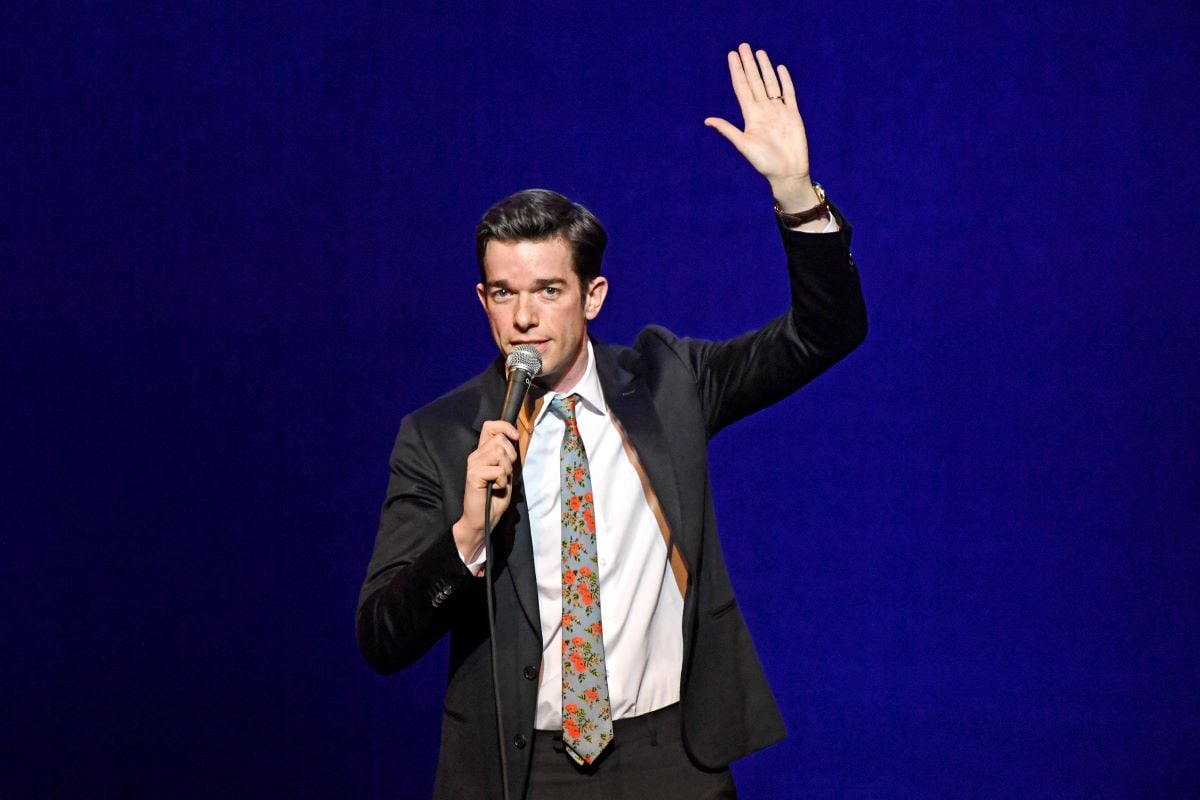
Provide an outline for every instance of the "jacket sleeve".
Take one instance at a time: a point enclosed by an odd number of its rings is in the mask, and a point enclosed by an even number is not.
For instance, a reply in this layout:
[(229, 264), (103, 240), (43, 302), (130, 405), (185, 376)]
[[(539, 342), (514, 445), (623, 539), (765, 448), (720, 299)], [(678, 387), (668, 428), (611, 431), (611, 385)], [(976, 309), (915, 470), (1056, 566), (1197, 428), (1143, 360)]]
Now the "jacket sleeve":
[[(781, 227), (789, 274), (791, 302), (789, 310), (759, 329), (723, 342), (680, 339), (673, 345), (693, 373), (706, 417), (707, 432), (710, 437), (729, 424), (783, 399), (822, 373), (864, 341), (867, 329), (866, 314), (857, 269), (850, 251), (851, 229), (839, 211), (833, 209), (841, 230), (825, 234), (802, 233)], [(665, 335), (662, 329), (650, 329)]]
[(356, 620), (356, 633), (361, 653), (374, 669), (384, 674), (395, 672), (418, 660), (449, 628), (473, 579), (463, 563), (451, 535), (449, 516), (458, 506), (445, 498), (447, 482), (439, 476), (436, 462), (425, 443), (417, 419), (410, 415), (403, 420), (390, 459), (390, 474), (381, 519), (367, 576), (361, 591)]

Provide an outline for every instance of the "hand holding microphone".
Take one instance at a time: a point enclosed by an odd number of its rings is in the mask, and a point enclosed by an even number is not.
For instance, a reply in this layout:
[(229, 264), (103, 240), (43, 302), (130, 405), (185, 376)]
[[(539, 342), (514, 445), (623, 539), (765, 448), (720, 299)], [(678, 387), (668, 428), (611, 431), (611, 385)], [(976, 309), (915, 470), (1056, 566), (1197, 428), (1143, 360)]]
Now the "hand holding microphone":
[(508, 383), (501, 418), (483, 423), (477, 448), (468, 456), (462, 516), (451, 530), (460, 553), (467, 562), (475, 560), (485, 544), (485, 499), (491, 484), (491, 518), (494, 525), (510, 504), (513, 467), (518, 458), (517, 447), (519, 436), (515, 423), (532, 380), (541, 370), (541, 356), (533, 345), (517, 345), (506, 361)]

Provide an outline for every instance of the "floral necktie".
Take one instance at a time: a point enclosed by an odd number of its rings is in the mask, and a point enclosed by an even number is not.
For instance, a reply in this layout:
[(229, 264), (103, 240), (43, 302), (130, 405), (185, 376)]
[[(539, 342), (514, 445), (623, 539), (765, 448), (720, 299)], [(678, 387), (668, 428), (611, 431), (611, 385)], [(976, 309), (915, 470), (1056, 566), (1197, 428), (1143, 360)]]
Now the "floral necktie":
[(573, 394), (567, 397), (555, 397), (549, 409), (566, 424), (560, 452), (562, 555), (562, 678), (563, 739), (572, 758), (581, 764), (591, 764), (613, 738), (611, 711), (604, 660), (594, 506), (587, 458), (574, 413), (579, 395)]

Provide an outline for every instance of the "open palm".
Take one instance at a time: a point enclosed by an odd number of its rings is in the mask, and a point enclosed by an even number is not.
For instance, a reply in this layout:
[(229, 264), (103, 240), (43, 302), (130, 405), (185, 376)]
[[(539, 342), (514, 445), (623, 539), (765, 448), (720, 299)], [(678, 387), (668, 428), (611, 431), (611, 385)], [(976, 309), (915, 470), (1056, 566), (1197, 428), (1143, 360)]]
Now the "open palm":
[(793, 82), (786, 66), (773, 67), (765, 51), (753, 52), (748, 44), (742, 43), (736, 52), (728, 52), (728, 63), (733, 88), (743, 116), (744, 130), (719, 117), (705, 118), (706, 125), (715, 129), (731, 142), (756, 170), (770, 182), (777, 198), (781, 195), (808, 195), (812, 192), (805, 127), (798, 110)]

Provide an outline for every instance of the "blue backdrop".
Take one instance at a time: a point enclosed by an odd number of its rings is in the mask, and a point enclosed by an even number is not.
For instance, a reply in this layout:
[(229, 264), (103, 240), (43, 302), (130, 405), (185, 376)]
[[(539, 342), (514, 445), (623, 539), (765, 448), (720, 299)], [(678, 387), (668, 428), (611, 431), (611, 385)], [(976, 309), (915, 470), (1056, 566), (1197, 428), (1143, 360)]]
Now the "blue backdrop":
[(728, 337), (783, 309), (786, 284), (766, 185), (702, 119), (714, 114), (738, 120), (723, 53), (745, 39), (792, 67), (809, 130), (814, 172), (851, 219), (873, 326), (866, 345), (801, 394), (719, 436), (712, 448), (716, 503), (734, 582), (792, 736), (735, 768), (745, 798), (1200, 797), (1200, 463), (1197, 432), (1200, 156), (1200, 12), (1192, 3), (700, 2), (682, 5), (370, 3), (16, 4), (0, 26), (3, 515), (0, 794), (6, 797), (426, 797), (431, 789), (445, 664), (443, 648), (396, 678), (377, 678), (358, 657), (352, 623), (399, 417), (480, 370), (494, 353), (474, 294), (473, 224), (493, 201), (519, 188), (547, 185), (590, 205), (610, 230), (610, 299), (594, 332), (624, 342), (649, 321), (695, 336)]

